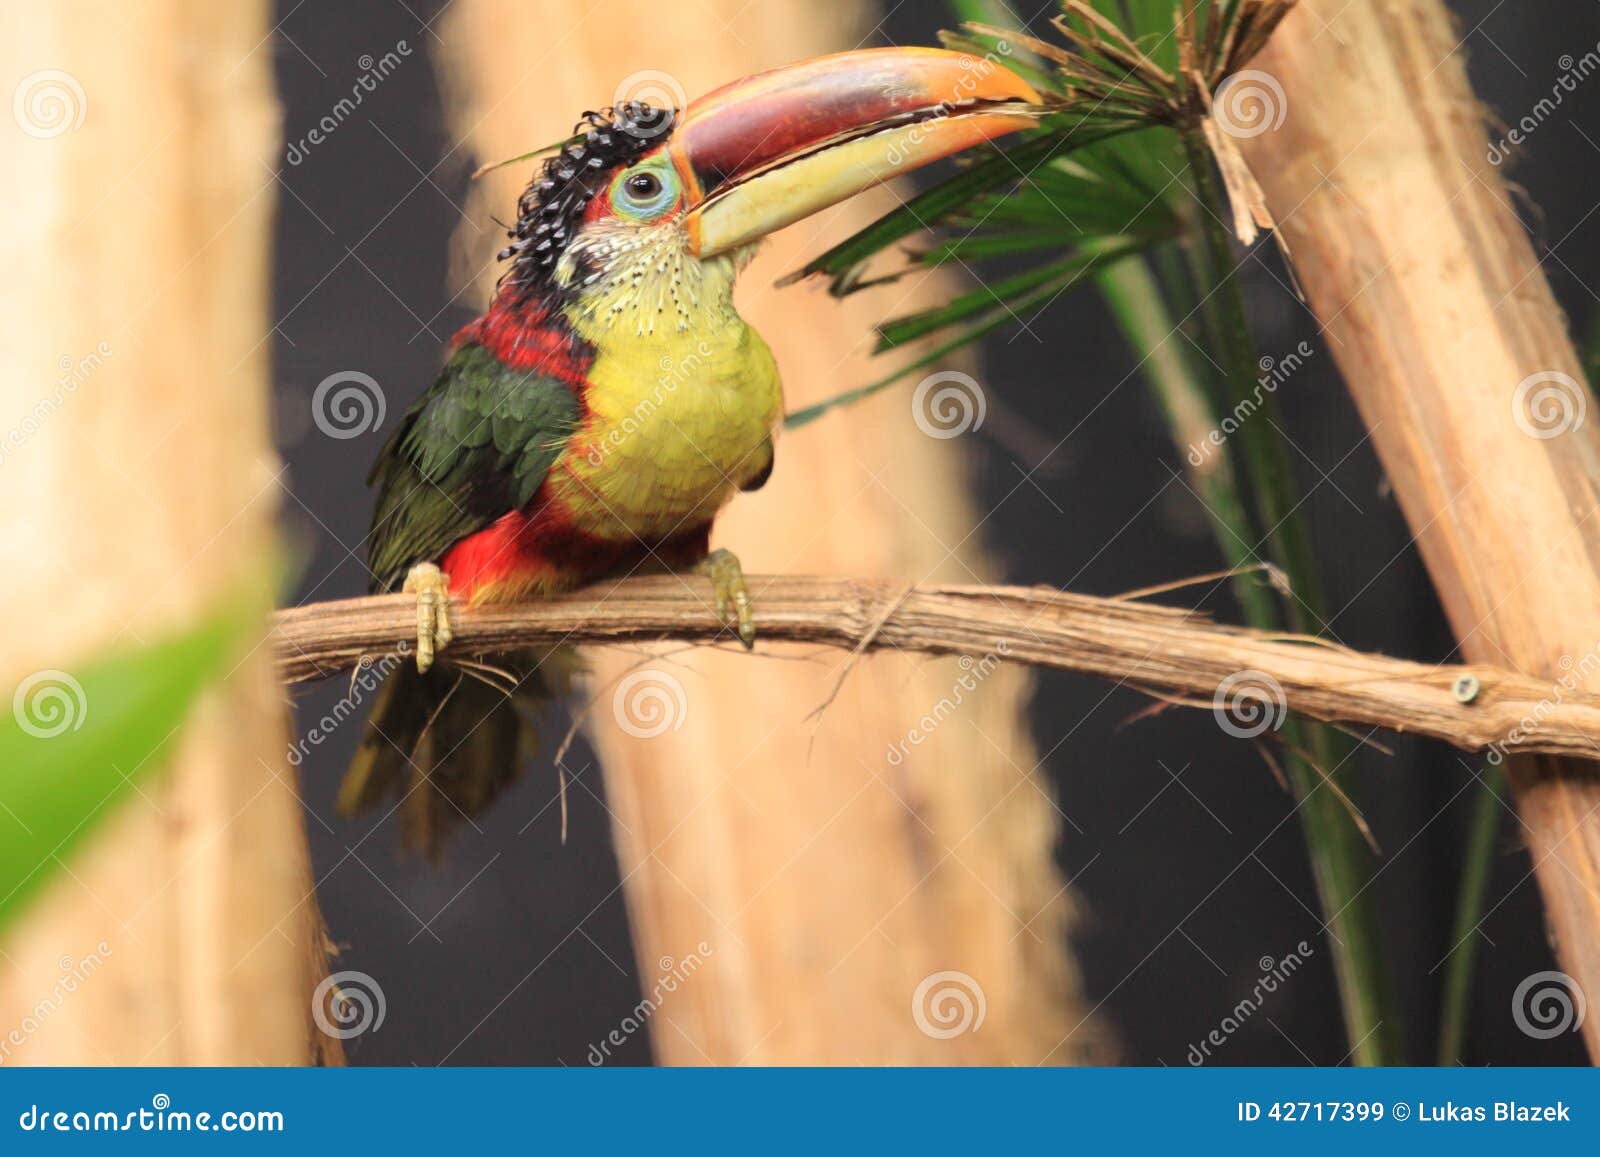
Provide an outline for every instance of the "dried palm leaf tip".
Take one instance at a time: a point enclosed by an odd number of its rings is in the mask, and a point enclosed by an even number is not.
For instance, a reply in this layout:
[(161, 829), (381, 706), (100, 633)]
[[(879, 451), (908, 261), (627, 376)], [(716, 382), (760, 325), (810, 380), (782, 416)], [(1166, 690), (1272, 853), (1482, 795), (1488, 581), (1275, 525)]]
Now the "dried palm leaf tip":
[[(1193, 0), (1176, 7), (1173, 31), (1156, 43), (1151, 36), (1137, 40), (1086, 0), (1061, 0), (1062, 12), (1051, 21), (1063, 41), (1054, 43), (1019, 31), (975, 22), (963, 26), (975, 42), (960, 34), (944, 36), (947, 46), (971, 49), (973, 43), (1002, 41), (1021, 48), (1054, 67), (1059, 94), (1064, 98), (1064, 108), (1103, 120), (1127, 118), (1151, 124), (1192, 124), (1203, 120), (1209, 111), (1209, 95), (1230, 75), (1244, 68), (1299, 0), (1217, 0), (1199, 13)], [(1176, 41), (1177, 69), (1164, 67), (1158, 60), (1168, 39)]]

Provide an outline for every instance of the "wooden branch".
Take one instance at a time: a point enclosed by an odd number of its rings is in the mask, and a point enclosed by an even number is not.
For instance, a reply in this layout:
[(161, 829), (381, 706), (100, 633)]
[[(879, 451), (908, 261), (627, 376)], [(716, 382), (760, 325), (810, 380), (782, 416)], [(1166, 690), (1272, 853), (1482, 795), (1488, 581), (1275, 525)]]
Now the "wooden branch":
[[(1372, 725), (1436, 738), (1463, 749), (1593, 755), (1600, 753), (1600, 697), (1498, 667), (1433, 665), (1362, 653), (1317, 640), (1214, 624), (1203, 613), (1127, 600), (1073, 595), (1046, 588), (952, 586), (906, 587), (884, 582), (808, 577), (752, 577), (749, 581), (761, 628), (758, 648), (778, 642), (903, 651), (937, 655), (995, 656), (1114, 680), (1182, 704), (1213, 708), (1221, 701), (1237, 713), (1239, 730), (1264, 732), (1287, 709), (1329, 723)], [(707, 593), (675, 576), (630, 579), (539, 602), (453, 609), (456, 653), (491, 653), (561, 643), (601, 644), (669, 639), (709, 642), (726, 637)], [(417, 625), (413, 596), (389, 595), (309, 605), (278, 612), (274, 633), (281, 677), (288, 683), (323, 677), (409, 645)]]

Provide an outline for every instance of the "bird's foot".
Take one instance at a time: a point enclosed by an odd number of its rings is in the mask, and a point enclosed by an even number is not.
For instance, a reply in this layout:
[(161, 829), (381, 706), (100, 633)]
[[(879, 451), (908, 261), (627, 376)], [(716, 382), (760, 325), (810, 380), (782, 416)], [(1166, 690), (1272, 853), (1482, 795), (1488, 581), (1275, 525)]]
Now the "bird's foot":
[(434, 563), (420, 563), (411, 568), (403, 584), (403, 592), (417, 594), (418, 627), (416, 649), (416, 665), (419, 673), (426, 673), (433, 664), (437, 652), (444, 649), (452, 640), (453, 634), (449, 619), (449, 578)]
[(735, 627), (739, 638), (746, 649), (752, 649), (755, 641), (756, 627), (752, 606), (739, 560), (733, 553), (725, 549), (716, 549), (697, 564), (696, 571), (710, 577), (715, 595), (717, 617), (728, 626)]

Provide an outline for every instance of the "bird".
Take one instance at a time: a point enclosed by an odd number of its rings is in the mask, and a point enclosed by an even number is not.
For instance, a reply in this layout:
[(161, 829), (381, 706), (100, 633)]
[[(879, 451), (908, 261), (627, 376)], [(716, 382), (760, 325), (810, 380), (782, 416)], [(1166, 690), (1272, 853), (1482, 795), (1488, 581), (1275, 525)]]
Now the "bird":
[(760, 489), (773, 469), (784, 396), (772, 351), (734, 306), (735, 282), (766, 235), (897, 176), (1034, 123), (1040, 96), (995, 60), (941, 49), (895, 47), (844, 52), (791, 64), (733, 82), (677, 110), (634, 100), (582, 114), (571, 137), (536, 164), (499, 257), (506, 264), (486, 312), (456, 332), (439, 376), (404, 415), (376, 457), (368, 480), (377, 495), (367, 547), (373, 593), (404, 591), (418, 600), (414, 659), (393, 669), (378, 692), (362, 738), (339, 790), (338, 809), (347, 815), (385, 804), (398, 811), (404, 847), (436, 858), (451, 832), (486, 809), (515, 779), (534, 747), (541, 701), (564, 693), (577, 666), (568, 647), (487, 658), (453, 651), (450, 606), (538, 599), (611, 576), (679, 571), (703, 576), (722, 622), (748, 648), (756, 642), (756, 612), (736, 554), (710, 544), (716, 515), (735, 495)]

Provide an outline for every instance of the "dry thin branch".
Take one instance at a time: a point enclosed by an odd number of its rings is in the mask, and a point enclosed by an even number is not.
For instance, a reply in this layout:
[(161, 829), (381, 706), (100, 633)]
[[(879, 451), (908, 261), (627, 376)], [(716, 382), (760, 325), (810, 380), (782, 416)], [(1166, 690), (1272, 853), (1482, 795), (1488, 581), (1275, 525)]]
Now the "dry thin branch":
[[(1600, 697), (1494, 666), (1437, 666), (1353, 651), (1324, 641), (1215, 624), (1200, 612), (1036, 588), (969, 586), (907, 587), (886, 582), (809, 577), (751, 577), (762, 642), (820, 643), (852, 650), (863, 645), (937, 655), (998, 655), (1032, 664), (1110, 679), (1192, 706), (1226, 705), (1246, 731), (1264, 731), (1287, 709), (1327, 723), (1374, 725), (1442, 740), (1463, 749), (1600, 756)], [(456, 655), (473, 655), (563, 643), (603, 644), (666, 638), (708, 642), (726, 636), (709, 598), (671, 576), (631, 579), (539, 602), (453, 609)], [(274, 631), (281, 679), (290, 683), (323, 677), (410, 642), (417, 621), (412, 596), (389, 595), (309, 605), (279, 612)]]

